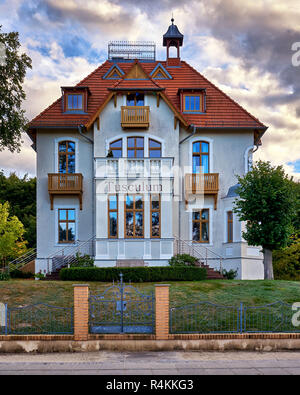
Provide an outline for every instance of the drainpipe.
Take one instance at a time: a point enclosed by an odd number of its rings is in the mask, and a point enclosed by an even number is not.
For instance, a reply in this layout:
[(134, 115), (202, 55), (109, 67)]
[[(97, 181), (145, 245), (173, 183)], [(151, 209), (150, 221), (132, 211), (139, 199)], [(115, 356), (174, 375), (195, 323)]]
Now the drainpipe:
[(92, 144), (94, 143), (92, 139), (91, 139), (87, 136), (83, 134), (82, 130), (85, 128), (84, 125), (80, 124), (82, 125), (78, 125), (78, 130), (79, 134), (87, 140)]
[(184, 140), (182, 140), (178, 143), (181, 144), (188, 139), (193, 136), (196, 132), (196, 127), (195, 125), (191, 125), (193, 128), (193, 130), (191, 134), (183, 139)]

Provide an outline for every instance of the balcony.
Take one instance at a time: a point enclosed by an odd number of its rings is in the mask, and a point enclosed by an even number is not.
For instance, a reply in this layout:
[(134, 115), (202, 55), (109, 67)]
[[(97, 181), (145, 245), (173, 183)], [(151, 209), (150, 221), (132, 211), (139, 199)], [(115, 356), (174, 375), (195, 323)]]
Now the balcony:
[(156, 177), (169, 178), (173, 178), (173, 158), (167, 158), (95, 158), (95, 178), (128, 178), (149, 177), (158, 178)]
[(149, 106), (122, 106), (121, 109), (121, 124), (122, 128), (148, 128), (149, 126)]
[(51, 210), (53, 210), (53, 200), (55, 195), (78, 195), (80, 203), (80, 210), (82, 210), (82, 204), (83, 182), (83, 177), (81, 173), (67, 174), (56, 173), (48, 174), (48, 189), (50, 198), (51, 206)]
[(200, 194), (209, 195), (214, 195), (214, 209), (217, 210), (217, 199), (219, 188), (219, 173), (208, 173), (206, 174), (185, 174), (185, 191), (186, 195), (202, 195)]

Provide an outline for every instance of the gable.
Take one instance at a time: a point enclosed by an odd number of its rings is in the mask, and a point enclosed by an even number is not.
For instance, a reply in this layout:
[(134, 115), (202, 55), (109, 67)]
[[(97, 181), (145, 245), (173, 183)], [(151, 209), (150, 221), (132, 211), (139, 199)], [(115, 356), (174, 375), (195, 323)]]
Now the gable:
[(126, 80), (142, 80), (149, 79), (149, 77), (142, 68), (139, 63), (135, 63), (124, 78)]
[(158, 63), (155, 68), (154, 68), (150, 74), (150, 75), (152, 78), (153, 79), (172, 79), (172, 77), (169, 72), (165, 69), (161, 63)]
[(116, 64), (114, 65), (112, 65), (110, 69), (106, 72), (102, 78), (105, 79), (121, 79), (124, 75), (125, 74), (121, 68)]

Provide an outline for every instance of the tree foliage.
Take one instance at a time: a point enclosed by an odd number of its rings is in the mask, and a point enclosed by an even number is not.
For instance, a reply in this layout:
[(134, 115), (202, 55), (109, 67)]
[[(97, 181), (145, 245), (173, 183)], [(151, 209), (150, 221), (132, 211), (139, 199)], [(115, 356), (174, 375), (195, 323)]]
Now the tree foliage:
[(251, 245), (261, 246), (271, 250), (281, 248), (286, 246), (293, 231), (293, 223), (296, 213), (296, 200), (293, 191), (293, 186), (292, 182), (285, 173), (282, 166), (272, 167), (270, 162), (259, 161), (253, 168), (253, 170), (249, 172), (243, 177), (237, 177), (240, 185), (237, 191), (239, 197), (235, 201), (235, 206), (234, 210), (241, 221), (246, 221), (246, 232), (243, 232), (244, 239)]
[(22, 102), (25, 98), (25, 93), (22, 87), (26, 73), (26, 69), (31, 67), (31, 58), (24, 53), (20, 55), (19, 51), (20, 47), (19, 36), (17, 32), (3, 33), (1, 30), (2, 26), (0, 25), (0, 48), (4, 48), (4, 59), (0, 59), (0, 133), (0, 151), (7, 147), (12, 152), (20, 149), (21, 141), (21, 134), (24, 130), (27, 122), (25, 115), (25, 111), (21, 108)]
[(30, 178), (26, 175), (22, 178), (18, 178), (15, 173), (11, 173), (7, 178), (0, 170), (0, 203), (9, 202), (11, 215), (17, 216), (24, 226), (25, 230), (24, 235), (24, 239), (28, 241), (28, 247), (33, 248), (36, 246), (36, 178)]
[(234, 213), (236, 212), (240, 220), (246, 222), (246, 232), (243, 232), (243, 237), (250, 245), (263, 247), (264, 257), (264, 261), (265, 279), (273, 279), (272, 252), (274, 250), (283, 248), (287, 246), (295, 229), (295, 218), (297, 210), (297, 198), (295, 193), (295, 186), (285, 173), (282, 166), (272, 167), (270, 162), (259, 161), (244, 177), (237, 177), (240, 185), (237, 191), (239, 196), (235, 201)]
[(274, 275), (276, 279), (285, 280), (300, 280), (300, 237), (299, 239), (294, 240), (292, 244), (280, 250), (277, 250), (273, 252)]
[(0, 203), (0, 261), (2, 266), (5, 266), (8, 260), (13, 259), (21, 255), (26, 252), (26, 244), (27, 242), (23, 240), (24, 228), (23, 224), (19, 220), (16, 216), (9, 216), (9, 203), (7, 202), (3, 204)]

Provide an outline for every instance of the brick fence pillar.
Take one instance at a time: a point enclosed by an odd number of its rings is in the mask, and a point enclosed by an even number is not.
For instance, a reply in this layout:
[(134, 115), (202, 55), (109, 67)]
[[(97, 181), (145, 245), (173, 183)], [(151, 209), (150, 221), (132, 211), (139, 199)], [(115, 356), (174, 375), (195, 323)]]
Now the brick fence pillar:
[(88, 340), (88, 336), (89, 330), (88, 326), (89, 316), (89, 285), (79, 285), (75, 284), (77, 285), (73, 285), (74, 289), (74, 340), (77, 341)]
[(169, 335), (169, 284), (155, 284), (155, 302), (156, 312), (155, 318), (156, 340), (167, 340)]

